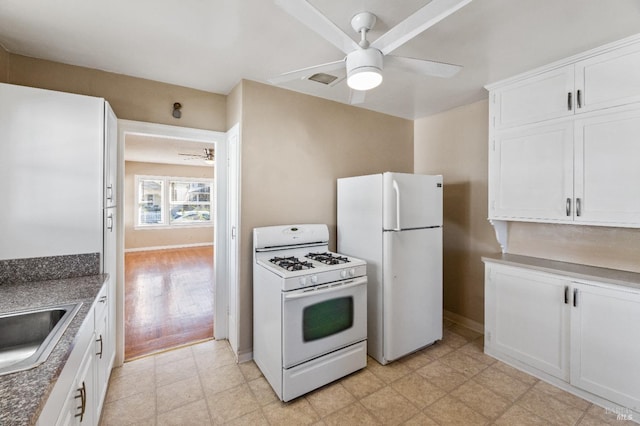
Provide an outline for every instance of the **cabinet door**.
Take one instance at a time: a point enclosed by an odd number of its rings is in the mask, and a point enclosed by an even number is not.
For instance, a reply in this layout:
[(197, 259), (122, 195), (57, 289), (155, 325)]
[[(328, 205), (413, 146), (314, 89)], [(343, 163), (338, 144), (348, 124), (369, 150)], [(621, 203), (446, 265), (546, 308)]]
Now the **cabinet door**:
[(575, 174), (576, 220), (585, 223), (621, 226), (640, 227), (640, 131), (640, 108), (629, 111), (604, 114), (576, 121)]
[(576, 88), (577, 112), (585, 112), (627, 104), (640, 102), (640, 44), (634, 44), (578, 62), (575, 67)]
[(117, 203), (117, 184), (117, 119), (109, 104), (105, 101), (104, 105), (105, 109), (104, 126), (104, 198), (104, 207), (106, 208), (115, 206)]
[(98, 303), (104, 303), (106, 306), (101, 310), (100, 314), (96, 313), (95, 349), (95, 354), (96, 384), (95, 388), (96, 404), (96, 412), (100, 413), (102, 409), (102, 405), (106, 394), (110, 372), (111, 337), (109, 334), (109, 317), (108, 300), (104, 298), (104, 302), (99, 301)]
[(98, 417), (95, 410), (94, 369), (94, 345), (89, 345), (85, 353), (73, 386), (69, 393), (60, 415), (55, 426), (88, 425), (93, 425), (97, 424)]
[(545, 120), (567, 116), (574, 114), (575, 102), (573, 93), (574, 89), (574, 65), (569, 65), (561, 68), (555, 69), (499, 89), (491, 94), (493, 103), (492, 108), (494, 122), (493, 126), (497, 129), (537, 122)]
[(488, 346), (515, 359), (561, 379), (568, 380), (568, 313), (566, 295), (568, 291), (568, 282), (550, 275), (494, 264), (487, 266), (486, 274), (485, 299), (485, 341)]
[(103, 99), (6, 84), (0, 84), (0, 182), (0, 198), (3, 206), (0, 210), (0, 233), (3, 242), (0, 246), (0, 259), (10, 259), (93, 253), (99, 253), (102, 245), (102, 220), (100, 213), (102, 199)]
[(490, 152), (490, 175), (489, 218), (564, 222), (571, 221), (573, 216), (572, 200), (573, 196), (573, 124), (570, 120), (550, 125), (539, 125), (499, 132), (495, 133)]
[(598, 395), (629, 408), (640, 407), (640, 369), (638, 363), (640, 356), (640, 292), (606, 288), (574, 282), (576, 306), (572, 308), (571, 321), (571, 384)]

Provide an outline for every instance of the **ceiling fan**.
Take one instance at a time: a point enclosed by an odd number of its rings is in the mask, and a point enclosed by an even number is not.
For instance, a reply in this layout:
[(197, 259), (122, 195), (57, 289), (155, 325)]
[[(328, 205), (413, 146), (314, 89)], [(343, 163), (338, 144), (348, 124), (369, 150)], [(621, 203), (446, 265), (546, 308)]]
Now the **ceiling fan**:
[(210, 164), (214, 164), (215, 162), (214, 149), (210, 148), (205, 148), (203, 149), (204, 153), (202, 154), (177, 153), (179, 155), (191, 157), (185, 160), (199, 158), (203, 159), (205, 163)]
[(350, 104), (363, 103), (365, 91), (375, 88), (382, 83), (383, 77), (382, 71), (384, 66), (424, 75), (449, 78), (455, 75), (462, 67), (457, 65), (399, 56), (389, 55), (392, 51), (472, 1), (473, 0), (433, 0), (405, 19), (373, 42), (366, 40), (367, 32), (374, 27), (377, 18), (374, 14), (366, 11), (356, 14), (351, 20), (351, 27), (361, 36), (358, 44), (306, 0), (275, 0), (276, 4), (345, 53), (346, 57), (342, 60), (336, 61), (288, 72), (268, 80), (271, 84), (279, 84), (298, 79), (311, 79), (333, 86), (340, 82), (337, 77), (324, 74), (345, 67), (347, 84), (351, 89)]

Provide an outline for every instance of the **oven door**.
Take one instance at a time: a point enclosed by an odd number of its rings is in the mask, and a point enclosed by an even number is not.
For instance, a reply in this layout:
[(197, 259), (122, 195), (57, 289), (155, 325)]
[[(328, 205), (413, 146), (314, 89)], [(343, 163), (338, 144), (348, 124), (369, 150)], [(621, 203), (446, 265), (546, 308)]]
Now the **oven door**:
[(283, 319), (282, 323), (283, 331), (283, 367), (287, 368), (366, 339), (367, 323), (366, 311), (367, 305), (366, 288), (367, 290), (367, 276), (319, 286), (283, 293)]

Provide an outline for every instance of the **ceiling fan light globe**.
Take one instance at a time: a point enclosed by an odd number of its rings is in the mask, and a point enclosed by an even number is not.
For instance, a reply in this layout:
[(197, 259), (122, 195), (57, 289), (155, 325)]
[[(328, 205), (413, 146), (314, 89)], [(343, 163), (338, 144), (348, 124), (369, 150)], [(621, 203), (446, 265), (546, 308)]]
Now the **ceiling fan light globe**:
[(372, 67), (361, 67), (349, 72), (347, 80), (347, 83), (349, 87), (355, 90), (363, 91), (370, 90), (378, 86), (382, 83), (383, 77), (378, 68)]
[(350, 53), (346, 58), (347, 76), (347, 83), (350, 88), (363, 91), (372, 89), (381, 84), (382, 80), (383, 59), (382, 54), (379, 50), (371, 48), (359, 49)]

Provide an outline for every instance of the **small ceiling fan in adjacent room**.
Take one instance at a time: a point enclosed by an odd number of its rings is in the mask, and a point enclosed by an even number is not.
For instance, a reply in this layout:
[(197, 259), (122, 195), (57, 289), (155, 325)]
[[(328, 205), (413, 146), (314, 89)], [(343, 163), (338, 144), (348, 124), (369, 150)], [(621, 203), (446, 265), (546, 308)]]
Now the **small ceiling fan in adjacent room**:
[[(292, 71), (270, 79), (269, 82), (277, 85), (299, 79), (311, 79), (334, 87), (343, 80), (326, 73), (346, 67), (346, 75), (347, 85), (351, 88), (350, 103), (355, 104), (364, 102), (366, 91), (375, 88), (383, 82), (383, 68), (391, 68), (422, 75), (449, 78), (459, 72), (462, 66), (420, 59), (390, 55), (391, 52), (467, 4), (473, 0), (433, 0), (372, 42), (367, 41), (367, 34), (376, 24), (376, 16), (372, 13), (364, 11), (355, 15), (351, 20), (351, 26), (361, 39), (357, 43), (306, 0), (275, 0), (276, 4), (345, 53), (346, 57), (341, 60)], [(391, 8), (393, 2), (389, 2)]]
[(204, 153), (202, 154), (179, 153), (177, 154), (179, 155), (188, 157), (190, 158), (185, 158), (185, 160), (194, 159), (198, 159), (198, 158), (202, 159), (205, 163), (212, 165), (215, 163), (214, 149), (210, 148), (205, 148), (203, 149)]

